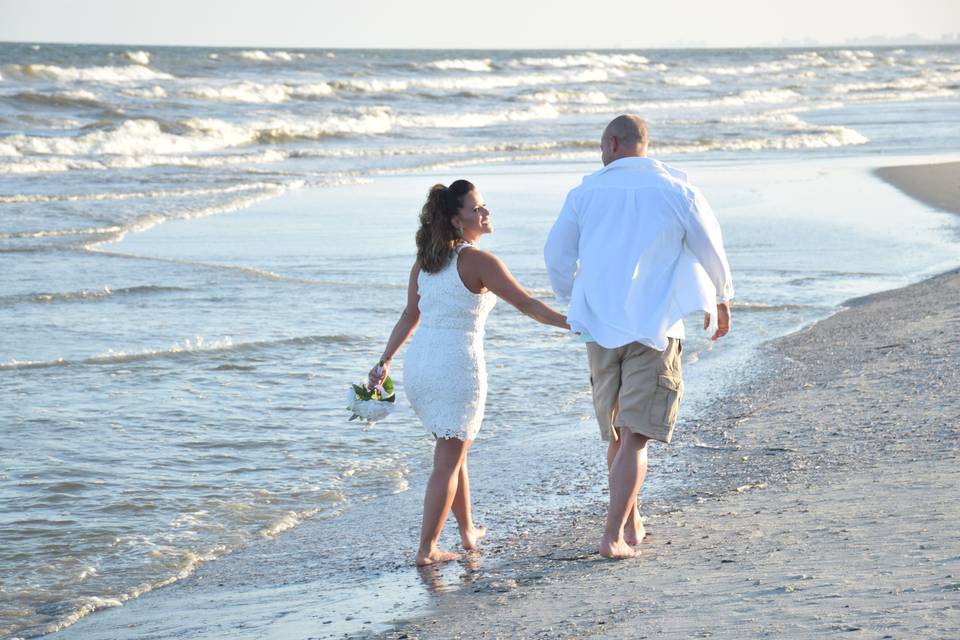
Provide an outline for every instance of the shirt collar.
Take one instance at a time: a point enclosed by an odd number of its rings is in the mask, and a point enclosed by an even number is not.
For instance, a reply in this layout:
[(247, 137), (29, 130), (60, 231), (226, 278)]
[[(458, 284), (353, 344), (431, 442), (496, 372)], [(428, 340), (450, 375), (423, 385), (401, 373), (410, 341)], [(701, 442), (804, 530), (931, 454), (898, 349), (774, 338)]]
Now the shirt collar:
[(624, 169), (647, 170), (662, 170), (662, 165), (659, 161), (648, 157), (630, 156), (617, 159), (613, 161), (596, 172), (595, 175), (599, 175), (611, 170), (623, 168)]

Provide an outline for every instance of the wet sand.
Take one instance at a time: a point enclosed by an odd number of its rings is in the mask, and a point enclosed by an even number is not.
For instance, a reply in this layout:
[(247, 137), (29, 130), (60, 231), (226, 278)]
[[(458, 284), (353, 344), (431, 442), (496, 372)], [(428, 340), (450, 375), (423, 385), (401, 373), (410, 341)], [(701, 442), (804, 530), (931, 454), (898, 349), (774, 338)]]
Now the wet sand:
[(882, 167), (875, 172), (879, 177), (920, 201), (936, 208), (960, 214), (960, 162), (949, 162), (947, 163)]
[[(827, 637), (844, 631), (852, 638), (958, 637), (960, 630), (960, 472), (960, 269), (901, 289), (851, 301), (845, 310), (803, 331), (767, 344), (769, 376), (721, 403), (695, 428), (700, 436), (690, 455), (712, 458), (715, 473), (700, 477), (699, 489), (677, 503), (644, 505), (648, 532), (640, 560), (608, 562), (594, 553), (606, 505), (593, 503), (578, 513), (562, 513), (542, 537), (526, 538), (498, 551), (506, 560), (457, 592), (438, 594), (435, 614), (403, 623), (381, 638), (552, 638)], [(898, 170), (896, 185), (908, 192), (926, 180), (923, 169)], [(960, 164), (932, 167), (936, 176), (955, 176)]]
[[(605, 480), (601, 455), (570, 455), (547, 433), (528, 433), (526, 444), (538, 454), (538, 463), (512, 497), (523, 509), (500, 493), (474, 496), (491, 534), (481, 553), (444, 566), (416, 571), (409, 565), (420, 516), (421, 491), (408, 491), (346, 509), (339, 531), (378, 529), (373, 541), (360, 547), (355, 539), (327, 537), (323, 521), (300, 527), (209, 564), (183, 582), (83, 620), (58, 636), (93, 640), (121, 638), (331, 637), (435, 638), (764, 636), (805, 637), (859, 628), (864, 637), (952, 637), (960, 626), (956, 605), (960, 588), (957, 492), (958, 393), (960, 272), (852, 303), (850, 309), (765, 347), (761, 362), (770, 373), (713, 407), (698, 420), (687, 420), (670, 449), (653, 445), (651, 471), (673, 488), (643, 502), (649, 536), (638, 561), (612, 563), (594, 553), (606, 506), (600, 489)], [(504, 440), (494, 437), (476, 452), (476, 486), (495, 487)], [(422, 488), (428, 468), (412, 470), (410, 485)], [(343, 578), (331, 586), (331, 571)]]

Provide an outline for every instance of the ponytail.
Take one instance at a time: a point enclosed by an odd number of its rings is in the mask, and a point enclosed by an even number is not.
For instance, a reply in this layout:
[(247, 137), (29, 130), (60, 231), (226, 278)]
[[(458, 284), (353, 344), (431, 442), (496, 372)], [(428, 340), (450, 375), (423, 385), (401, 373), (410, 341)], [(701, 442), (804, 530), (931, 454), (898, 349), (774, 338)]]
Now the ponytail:
[(445, 187), (441, 184), (435, 184), (430, 190), (420, 215), (420, 226), (416, 234), (417, 260), (422, 270), (432, 274), (440, 270), (451, 260), (459, 235), (452, 222), (452, 218), (456, 216), (463, 204), (464, 197), (476, 187), (467, 180), (458, 180)]

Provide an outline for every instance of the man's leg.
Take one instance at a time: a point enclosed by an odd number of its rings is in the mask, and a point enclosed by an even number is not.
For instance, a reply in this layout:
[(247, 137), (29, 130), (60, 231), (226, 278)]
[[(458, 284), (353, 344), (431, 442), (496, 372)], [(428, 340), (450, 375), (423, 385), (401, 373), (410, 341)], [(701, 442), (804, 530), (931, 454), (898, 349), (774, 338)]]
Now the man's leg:
[[(630, 545), (640, 544), (643, 540), (646, 534), (639, 511), (639, 500), (636, 500), (634, 508), (629, 515), (624, 528), (624, 540)], [(620, 439), (611, 439), (608, 444), (607, 456), (608, 474), (612, 468), (613, 462), (620, 446)], [(647, 462), (646, 454), (644, 452), (642, 473), (645, 478)]]
[(624, 527), (632, 510), (636, 510), (636, 501), (639, 490), (644, 480), (647, 467), (647, 438), (623, 428), (620, 432), (619, 445), (610, 468), (609, 477), (609, 506), (606, 527), (599, 549), (601, 555), (609, 558), (620, 559), (633, 558), (641, 553), (631, 548), (624, 539)]

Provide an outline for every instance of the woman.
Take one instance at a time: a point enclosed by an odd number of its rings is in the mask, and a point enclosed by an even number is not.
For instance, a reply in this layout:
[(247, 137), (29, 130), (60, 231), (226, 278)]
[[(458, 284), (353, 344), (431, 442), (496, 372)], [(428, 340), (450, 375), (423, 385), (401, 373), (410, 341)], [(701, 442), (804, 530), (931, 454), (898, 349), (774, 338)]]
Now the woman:
[(493, 254), (474, 248), (480, 237), (493, 231), (490, 214), (479, 191), (467, 180), (457, 180), (448, 187), (438, 184), (431, 188), (420, 216), (420, 227), (416, 235), (417, 259), (410, 272), (406, 307), (395, 325), (378, 365), (369, 372), (370, 384), (380, 384), (386, 378), (393, 356), (420, 325), (405, 355), (404, 384), (406, 395), (422, 423), (436, 438), (433, 470), (426, 489), (420, 541), (415, 563), (421, 566), (458, 559), (460, 554), (438, 549), (438, 540), (451, 507), (457, 521), (463, 547), (472, 551), (487, 531), (472, 521), (467, 454), (482, 422), (486, 393), (486, 373), (483, 348), (484, 323), (498, 296), (525, 314), (544, 324), (570, 329), (562, 315), (527, 294), (502, 262)]

